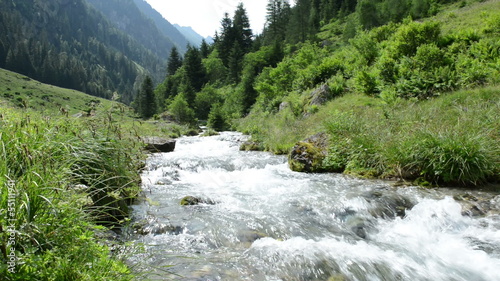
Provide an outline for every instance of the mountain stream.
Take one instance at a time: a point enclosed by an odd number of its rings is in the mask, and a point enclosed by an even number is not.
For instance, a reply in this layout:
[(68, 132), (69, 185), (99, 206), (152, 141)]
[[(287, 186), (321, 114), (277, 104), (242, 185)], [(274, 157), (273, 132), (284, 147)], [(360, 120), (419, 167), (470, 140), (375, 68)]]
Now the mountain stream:
[[(208, 137), (185, 137), (178, 139), (175, 152), (150, 155), (143, 176), (144, 199), (133, 206), (134, 225), (130, 237), (133, 244), (142, 246), (143, 251), (129, 257), (129, 262), (136, 265), (136, 270), (142, 271), (148, 280), (267, 280), (271, 281), (314, 280), (441, 280), (494, 281), (500, 279), (500, 195), (456, 189), (424, 189), (416, 187), (394, 187), (388, 181), (364, 180), (340, 174), (309, 174), (292, 172), (288, 167), (286, 157), (262, 152), (239, 152), (239, 143), (247, 138), (241, 134), (225, 132), (218, 136)], [(197, 205), (181, 206), (180, 201), (186, 196), (191, 196)], [(467, 209), (467, 202), (479, 202), (480, 198), (487, 198)], [(489, 206), (490, 210), (483, 210), (479, 206)]]

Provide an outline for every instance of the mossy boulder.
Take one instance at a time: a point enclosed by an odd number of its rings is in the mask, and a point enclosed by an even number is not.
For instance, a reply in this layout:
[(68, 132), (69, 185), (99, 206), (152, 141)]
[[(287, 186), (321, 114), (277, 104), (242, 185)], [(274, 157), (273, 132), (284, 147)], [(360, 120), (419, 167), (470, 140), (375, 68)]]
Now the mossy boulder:
[(264, 147), (261, 143), (252, 141), (246, 141), (240, 145), (240, 151), (264, 151)]
[(328, 135), (324, 133), (319, 133), (317, 134), (297, 143), (293, 148), (289, 155), (288, 160), (289, 166), (291, 170), (298, 172), (305, 172), (309, 173), (326, 172), (323, 162), (328, 153), (329, 142)]
[(186, 196), (181, 199), (180, 204), (182, 206), (191, 206), (203, 204), (213, 205), (216, 203), (213, 201), (208, 199), (204, 199), (192, 196)]

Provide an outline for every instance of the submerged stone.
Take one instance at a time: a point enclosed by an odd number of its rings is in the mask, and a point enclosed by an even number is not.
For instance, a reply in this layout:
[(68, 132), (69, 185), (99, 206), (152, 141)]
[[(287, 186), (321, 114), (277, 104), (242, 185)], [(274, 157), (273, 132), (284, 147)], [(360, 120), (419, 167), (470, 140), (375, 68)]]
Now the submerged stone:
[(214, 205), (216, 203), (212, 201), (213, 200), (198, 198), (199, 197), (189, 196), (185, 196), (185, 197), (181, 199), (180, 204), (182, 206), (190, 206), (202, 204)]

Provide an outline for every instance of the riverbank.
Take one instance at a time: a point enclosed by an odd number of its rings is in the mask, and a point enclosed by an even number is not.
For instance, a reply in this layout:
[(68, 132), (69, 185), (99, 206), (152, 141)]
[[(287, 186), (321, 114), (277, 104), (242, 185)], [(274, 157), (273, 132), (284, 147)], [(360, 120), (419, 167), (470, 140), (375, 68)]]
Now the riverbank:
[(123, 250), (111, 249), (104, 237), (109, 227), (119, 225), (128, 220), (129, 205), (141, 190), (139, 171), (144, 162), (143, 144), (138, 138), (141, 128), (139, 122), (118, 122), (110, 111), (96, 110), (95, 116), (78, 118), (54, 114), (50, 116), (41, 114), (35, 111), (2, 107), (0, 123), (0, 185), (2, 190), (0, 200), (0, 275), (2, 280), (132, 280), (135, 276), (123, 261)]
[(328, 133), (329, 140), (328, 149), (317, 162), (317, 170), (328, 172), (341, 172), (369, 178), (391, 178), (407, 180), (422, 185), (456, 185), (474, 187), (487, 183), (499, 182), (500, 160), (500, 86), (490, 86), (481, 88), (451, 92), (430, 100), (419, 101), (415, 100), (396, 99), (389, 101), (374, 97), (352, 93), (337, 98), (320, 107), (313, 114), (299, 115), (293, 114), (291, 107), (285, 107), (276, 114), (255, 112), (238, 122), (237, 129), (252, 136), (252, 141), (260, 143), (263, 149), (278, 154), (288, 154), (296, 143), (320, 132)]

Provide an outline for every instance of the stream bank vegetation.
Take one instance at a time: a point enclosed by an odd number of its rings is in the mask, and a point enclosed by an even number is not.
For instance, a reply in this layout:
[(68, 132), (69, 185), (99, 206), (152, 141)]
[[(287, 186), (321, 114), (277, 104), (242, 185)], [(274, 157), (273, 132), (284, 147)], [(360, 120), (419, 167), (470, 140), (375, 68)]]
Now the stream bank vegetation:
[[(254, 146), (278, 154), (288, 154), (296, 143), (320, 132), (329, 134), (330, 146), (317, 170), (341, 172), (369, 177), (411, 180), (421, 185), (449, 185), (474, 186), (499, 181), (499, 139), (500, 67), (500, 1), (389, 1), (330, 1), (299, 1), (292, 7), (285, 1), (274, 0), (268, 4), (268, 24), (261, 35), (255, 36), (248, 32), (244, 7), (240, 5), (232, 18), (225, 14), (220, 32), (213, 45), (190, 49), (181, 65), (154, 90), (160, 109), (168, 109), (182, 100), (182, 108), (190, 113), (188, 119), (208, 120), (208, 126), (216, 130), (235, 129), (251, 135)], [(248, 47), (248, 35), (254, 39), (252, 46)], [(335, 9), (332, 13), (322, 13), (329, 8)]]
[[(160, 126), (133, 118), (133, 110), (122, 104), (103, 100), (92, 107), (92, 116), (73, 117), (47, 108), (41, 113), (34, 105), (21, 109), (13, 107), (15, 101), (5, 100), (1, 106), (0, 131), (0, 182), (1, 191), (0, 206), (0, 274), (3, 280), (131, 280), (137, 277), (130, 264), (125, 264), (126, 252), (137, 251), (117, 241), (112, 242), (114, 235), (109, 231), (128, 222), (129, 206), (141, 192), (139, 171), (143, 168), (145, 157), (141, 136), (174, 137), (184, 133), (188, 127), (172, 124)], [(92, 98), (81, 93), (71, 93), (71, 98), (78, 102), (66, 105), (72, 116), (78, 107), (81, 98)], [(37, 91), (39, 87), (48, 87), (32, 80), (29, 85), (25, 86), (26, 91)], [(52, 90), (52, 98), (57, 99), (66, 92), (75, 91), (57, 88)], [(18, 74), (3, 72), (14, 83)]]

